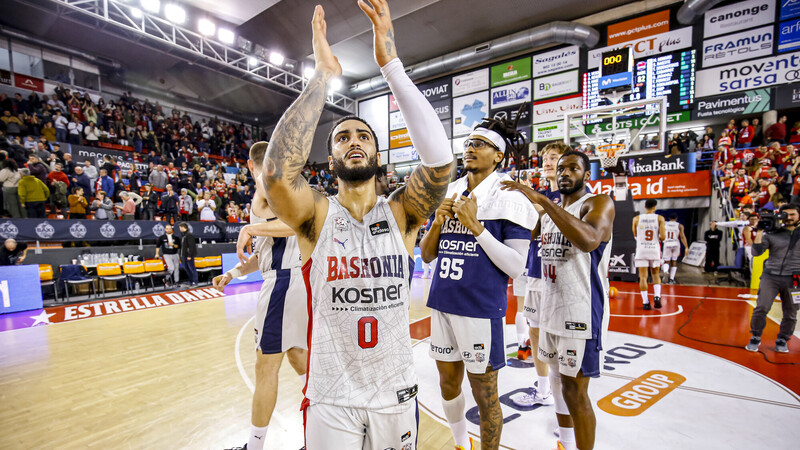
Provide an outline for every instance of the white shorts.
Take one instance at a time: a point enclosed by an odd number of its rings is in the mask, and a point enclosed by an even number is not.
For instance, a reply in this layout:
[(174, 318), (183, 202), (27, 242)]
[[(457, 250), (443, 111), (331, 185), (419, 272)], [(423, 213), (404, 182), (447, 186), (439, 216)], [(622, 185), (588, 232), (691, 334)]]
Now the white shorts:
[(558, 365), (559, 374), (575, 378), (579, 371), (583, 370), (583, 375), (587, 377), (594, 377), (599, 376), (602, 356), (600, 339), (584, 339), (563, 337), (541, 330), (539, 340), (538, 359), (552, 366)]
[(541, 307), (542, 287), (542, 280), (539, 278), (531, 278), (528, 279), (528, 284), (524, 302), (523, 313), (528, 321), (529, 327), (538, 328), (540, 321), (539, 316)]
[(527, 275), (522, 275), (517, 278), (513, 280), (513, 295), (518, 297), (522, 297), (526, 295), (527, 287)]
[(373, 410), (335, 406), (324, 404), (313, 404), (304, 408), (305, 440), (305, 448), (311, 450), (322, 450), (334, 448), (344, 450), (378, 449), (415, 450), (417, 446), (417, 439), (419, 416), (417, 400), (414, 398), (414, 404), (401, 413), (383, 413)]
[(644, 267), (648, 267), (653, 268), (660, 267), (661, 263), (661, 259), (655, 259), (651, 260), (645, 259), (634, 259), (634, 266), (637, 268)]
[(306, 288), (301, 268), (295, 268), (261, 273), (264, 280), (259, 296), (255, 321), (255, 348), (265, 354), (275, 354), (284, 352), (293, 347), (307, 349), (307, 332), (308, 316)]
[(478, 374), (486, 373), (487, 366), (491, 364), (492, 370), (497, 370), (506, 365), (503, 335), (504, 318), (492, 319), (467, 317), (431, 310), (431, 333), (429, 354), (434, 360), (448, 362), (463, 361), (468, 372)]
[(663, 259), (666, 261), (673, 261), (677, 260), (680, 254), (680, 244), (676, 245), (669, 245), (665, 244), (663, 250)]

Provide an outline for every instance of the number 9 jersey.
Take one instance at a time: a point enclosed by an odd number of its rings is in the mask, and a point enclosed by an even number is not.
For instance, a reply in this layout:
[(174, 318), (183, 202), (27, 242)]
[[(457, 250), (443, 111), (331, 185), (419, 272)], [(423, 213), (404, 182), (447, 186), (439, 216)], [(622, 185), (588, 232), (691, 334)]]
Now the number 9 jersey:
[(390, 207), (385, 198), (378, 198), (375, 207), (358, 223), (335, 197), (329, 197), (329, 210), (314, 251), (303, 268), (308, 293), (309, 317), (308, 329), (309, 349), (309, 368), (305, 396), (309, 402), (336, 406), (369, 409), (389, 413), (400, 413), (416, 402), (409, 402), (418, 393), (409, 328), (410, 281), (414, 263), (408, 252)]

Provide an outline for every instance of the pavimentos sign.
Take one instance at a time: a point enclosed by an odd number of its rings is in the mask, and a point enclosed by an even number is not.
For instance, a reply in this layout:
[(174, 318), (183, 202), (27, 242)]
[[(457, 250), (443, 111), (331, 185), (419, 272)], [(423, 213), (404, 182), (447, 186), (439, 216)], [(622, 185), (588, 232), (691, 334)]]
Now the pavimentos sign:
[(704, 98), (697, 100), (696, 107), (692, 114), (692, 119), (695, 120), (718, 116), (734, 116), (752, 114), (766, 111), (770, 109), (772, 101), (772, 88), (759, 89), (741, 92), (714, 97)]
[(743, 30), (761, 25), (772, 23), (775, 18), (775, 0), (750, 0), (712, 9), (705, 13), (704, 33), (704, 37), (709, 37)]
[(638, 39), (594, 50), (588, 52), (588, 68), (591, 69), (599, 68), (602, 54), (611, 50), (627, 47), (632, 49), (634, 60), (638, 60), (645, 57), (664, 53), (685, 48), (692, 46), (692, 27), (686, 27), (680, 29)]
[(743, 63), (698, 71), (696, 79), (696, 97), (705, 97), (719, 94), (800, 81), (800, 52), (764, 58)]

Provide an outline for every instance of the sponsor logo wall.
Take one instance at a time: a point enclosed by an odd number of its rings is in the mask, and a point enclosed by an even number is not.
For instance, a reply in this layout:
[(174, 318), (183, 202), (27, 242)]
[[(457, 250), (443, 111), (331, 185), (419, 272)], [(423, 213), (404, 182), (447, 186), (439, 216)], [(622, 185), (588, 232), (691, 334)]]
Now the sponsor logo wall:
[(481, 122), (483, 118), (488, 116), (489, 112), (489, 91), (484, 91), (473, 94), (455, 98), (453, 100), (453, 137), (468, 135), (473, 127)]
[[(555, 122), (533, 125), (532, 138), (532, 142), (540, 142), (556, 140), (563, 140), (565, 135), (564, 128), (564, 121), (558, 121), (560, 122)], [(579, 137), (583, 135), (574, 127), (571, 130), (570, 137)]]
[(780, 20), (784, 20), (800, 16), (800, 0), (780, 0), (781, 7), (780, 10)]
[(716, 116), (740, 115), (757, 113), (766, 111), (771, 109), (772, 101), (772, 88), (766, 88), (719, 96), (702, 98), (698, 100), (695, 109), (692, 113), (693, 120), (710, 118)]
[[(646, 128), (657, 127), (660, 121), (659, 116), (654, 116), (652, 121), (648, 122), (649, 117), (635, 117), (623, 119), (618, 119), (614, 128), (610, 121), (593, 124), (585, 126), (585, 134), (596, 134), (602, 132), (612, 131), (612, 127), (617, 130), (624, 129), (640, 128), (644, 127)], [(667, 123), (671, 124), (690, 121), (691, 116), (689, 111), (684, 111), (680, 112), (667, 114)]]
[(418, 88), (429, 102), (434, 102), (451, 98), (450, 81), (448, 78), (444, 78), (425, 83), (418, 86)]
[(764, 56), (772, 54), (774, 38), (774, 27), (770, 25), (747, 31), (728, 35), (704, 41), (703, 45), (702, 64), (704, 68), (723, 64), (739, 62), (743, 60)]
[(577, 68), (579, 67), (580, 55), (578, 46), (571, 46), (544, 53), (538, 54), (533, 56), (533, 66), (532, 77), (538, 77)]
[(42, 93), (44, 92), (44, 80), (36, 77), (14, 73), (14, 85), (19, 88), (30, 90)]
[(504, 85), (531, 78), (531, 58), (527, 57), (491, 67), (491, 87), (495, 87)]
[(696, 85), (696, 97), (703, 97), (744, 90), (800, 81), (800, 53), (787, 54), (759, 59), (737, 64), (701, 70), (697, 72)]
[(411, 142), (409, 134), (406, 128), (401, 129), (390, 132), (390, 149), (394, 149), (402, 147), (406, 147), (411, 145)]
[(491, 90), (491, 109), (498, 109), (531, 101), (531, 80), (511, 84)]
[(452, 95), (455, 97), (487, 89), (489, 88), (489, 73), (488, 69), (481, 69), (479, 70), (459, 75), (453, 77)]
[(668, 9), (633, 19), (614, 24), (608, 26), (607, 31), (607, 43), (610, 45), (621, 43), (669, 31), (670, 19), (670, 13)]
[(418, 155), (414, 147), (405, 147), (397, 149), (390, 150), (389, 154), (390, 162), (393, 163), (397, 163), (413, 161), (418, 160)]
[(588, 69), (599, 69), (602, 53), (612, 50), (624, 47), (630, 47), (635, 61), (650, 56), (682, 49), (687, 48), (692, 46), (692, 27), (685, 27), (677, 30), (635, 40), (594, 50), (588, 51)]
[[(649, 156), (629, 159), (629, 166), (633, 176), (647, 176), (671, 174), (696, 173), (696, 155), (692, 154), (682, 154), (680, 155), (663, 155)], [(606, 179), (613, 179), (612, 173), (601, 169), (599, 162), (593, 162), (591, 169), (591, 180)]]
[[(156, 221), (88, 220), (73, 220), (61, 219), (57, 220), (41, 219), (5, 219), (0, 222), (0, 236), (3, 240), (11, 238), (25, 242), (52, 240), (57, 241), (96, 241), (119, 240), (136, 240), (140, 239), (153, 240), (164, 234), (165, 221)], [(191, 232), (196, 238), (210, 241), (221, 239), (220, 229), (213, 223), (194, 221), (187, 223)], [(224, 230), (227, 236), (237, 236), (239, 232), (246, 224), (226, 223)], [(175, 234), (180, 238), (180, 233), (176, 226)]]
[(519, 106), (514, 106), (500, 109), (494, 109), (490, 111), (490, 116), (496, 120), (500, 120), (504, 119), (513, 123), (516, 119), (518, 127), (519, 126), (531, 125), (530, 107), (527, 107), (522, 110), (521, 115), (517, 121), (517, 118), (519, 110)]
[(564, 96), (578, 92), (578, 70), (574, 70), (558, 74), (539, 78), (533, 81), (534, 100), (539, 100), (549, 98)]
[(704, 14), (704, 37), (708, 37), (735, 32), (774, 22), (775, 15), (775, 0), (749, 0), (709, 10)]
[[(681, 173), (665, 175), (639, 176), (629, 177), (628, 182), (632, 198), (636, 200), (654, 198), (707, 197), (711, 195), (711, 171), (699, 171), (694, 173)], [(613, 179), (608, 178), (598, 180), (588, 181), (588, 185), (591, 193), (611, 194), (614, 186)]]
[(81, 165), (87, 160), (96, 165), (98, 161), (102, 161), (102, 159), (105, 155), (109, 155), (114, 159), (121, 169), (126, 171), (131, 170), (131, 166), (135, 164), (139, 170), (144, 170), (148, 168), (148, 164), (144, 163), (136, 163), (125, 160), (133, 155), (129, 152), (101, 148), (75, 145), (70, 145), (74, 163)]
[(556, 121), (564, 118), (565, 113), (578, 111), (583, 108), (583, 96), (579, 94), (572, 96), (534, 104), (533, 109), (533, 123), (540, 123)]
[(779, 27), (779, 41), (778, 50), (780, 53), (790, 51), (800, 48), (800, 19), (787, 22), (781, 23)]

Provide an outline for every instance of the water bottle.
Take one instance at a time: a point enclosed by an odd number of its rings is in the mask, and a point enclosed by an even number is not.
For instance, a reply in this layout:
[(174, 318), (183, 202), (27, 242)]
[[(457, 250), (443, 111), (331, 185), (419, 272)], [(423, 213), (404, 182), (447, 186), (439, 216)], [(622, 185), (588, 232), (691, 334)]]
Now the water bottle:
[(135, 284), (135, 292), (139, 293), (140, 291), (140, 283), (137, 281)]

